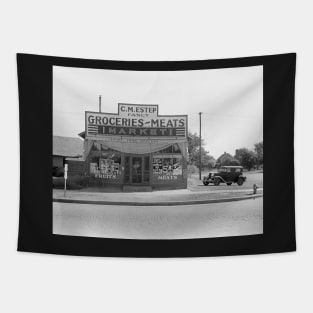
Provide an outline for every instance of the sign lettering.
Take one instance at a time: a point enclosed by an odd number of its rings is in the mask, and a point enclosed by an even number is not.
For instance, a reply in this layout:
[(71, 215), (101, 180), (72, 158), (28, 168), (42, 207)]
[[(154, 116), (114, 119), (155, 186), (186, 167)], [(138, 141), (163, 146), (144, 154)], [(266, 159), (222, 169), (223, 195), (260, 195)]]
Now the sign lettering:
[(187, 115), (169, 116), (163, 116), (158, 114), (158, 105), (145, 105), (123, 104), (118, 105), (118, 114), (91, 112), (85, 112), (86, 116), (86, 137), (91, 138), (105, 136), (117, 136), (130, 137), (134, 136), (147, 137), (186, 137), (187, 133)]

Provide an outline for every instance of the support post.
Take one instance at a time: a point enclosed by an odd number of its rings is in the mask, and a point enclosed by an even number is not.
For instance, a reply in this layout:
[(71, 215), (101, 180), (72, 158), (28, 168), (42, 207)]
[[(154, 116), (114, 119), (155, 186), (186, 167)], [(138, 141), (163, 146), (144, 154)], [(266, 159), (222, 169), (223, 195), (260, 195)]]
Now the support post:
[(202, 112), (199, 112), (199, 135), (200, 139), (199, 150), (199, 180), (201, 180), (202, 163), (202, 142), (201, 125), (201, 118)]
[(65, 164), (64, 167), (64, 197), (66, 197), (67, 186), (68, 170), (68, 164)]
[(101, 113), (101, 95), (99, 95), (99, 113)]

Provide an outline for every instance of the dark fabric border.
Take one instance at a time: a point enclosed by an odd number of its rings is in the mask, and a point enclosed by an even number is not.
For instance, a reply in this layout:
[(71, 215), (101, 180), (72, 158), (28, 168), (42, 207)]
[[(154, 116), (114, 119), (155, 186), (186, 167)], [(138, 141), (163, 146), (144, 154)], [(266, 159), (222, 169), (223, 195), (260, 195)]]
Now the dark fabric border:
[[(108, 61), (21, 54), (17, 54), (17, 61), (20, 121), (20, 199), (18, 251), (88, 256), (131, 257), (194, 257), (259, 254), (263, 253), (290, 252), (296, 250), (295, 227), (294, 172), (294, 100), (296, 53), (287, 54), (218, 60), (141, 62), (142, 61)], [(174, 71), (242, 67), (263, 65), (264, 147), (264, 234), (258, 235), (231, 237), (176, 240), (138, 240), (95, 238), (57, 235), (52, 235), (52, 179), (51, 175), (52, 153), (52, 65), (75, 67), (143, 71)]]

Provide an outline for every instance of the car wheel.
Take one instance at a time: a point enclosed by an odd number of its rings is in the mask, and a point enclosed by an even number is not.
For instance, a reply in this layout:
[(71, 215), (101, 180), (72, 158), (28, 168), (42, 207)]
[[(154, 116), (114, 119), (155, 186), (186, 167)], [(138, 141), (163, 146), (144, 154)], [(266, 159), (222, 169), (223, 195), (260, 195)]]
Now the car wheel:
[(243, 185), (244, 181), (243, 178), (239, 178), (237, 182), (237, 183), (239, 186)]
[(229, 186), (232, 185), (232, 182), (227, 182), (228, 187)]
[(208, 182), (203, 182), (203, 185), (207, 186), (208, 184)]
[(220, 183), (220, 179), (218, 178), (214, 178), (214, 184), (215, 186), (219, 186)]

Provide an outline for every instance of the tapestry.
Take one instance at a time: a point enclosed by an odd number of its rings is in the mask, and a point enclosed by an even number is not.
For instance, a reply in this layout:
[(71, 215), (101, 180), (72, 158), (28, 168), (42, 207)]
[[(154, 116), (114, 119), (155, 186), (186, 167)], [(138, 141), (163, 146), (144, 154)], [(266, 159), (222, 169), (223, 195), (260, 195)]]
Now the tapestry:
[(294, 102), (296, 53), (227, 59), (186, 61), (115, 61), (82, 59), (23, 54), (17, 54), (17, 60), (20, 124), (20, 203), (18, 251), (71, 255), (117, 257), (198, 257), (289, 252), (296, 251), (294, 189)]

